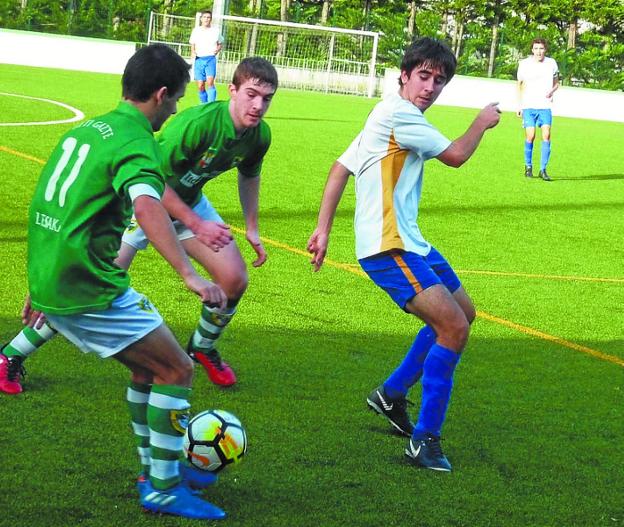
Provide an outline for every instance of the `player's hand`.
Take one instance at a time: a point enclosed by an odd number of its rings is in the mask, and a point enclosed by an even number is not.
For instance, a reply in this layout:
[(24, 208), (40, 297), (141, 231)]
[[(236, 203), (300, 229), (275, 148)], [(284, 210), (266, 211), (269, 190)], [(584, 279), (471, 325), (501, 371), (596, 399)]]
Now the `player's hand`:
[(188, 289), (192, 291), (198, 295), (203, 303), (211, 307), (217, 307), (221, 309), (225, 308), (227, 303), (227, 297), (221, 288), (214, 283), (205, 279), (198, 274), (194, 274), (185, 279), (185, 283)]
[(499, 123), (500, 119), (501, 112), (498, 106), (498, 102), (494, 102), (496, 103), (491, 103), (481, 110), (477, 117), (477, 119), (481, 121), (486, 129), (489, 129), (494, 127)]
[(308, 240), (307, 249), (313, 256), (310, 262), (314, 267), (315, 272), (319, 271), (324, 261), (327, 251), (329, 238), (328, 234), (317, 229), (316, 229)]
[(21, 317), (23, 325), (28, 326), (32, 328), (39, 329), (45, 324), (46, 320), (45, 315), (39, 311), (33, 309), (31, 303), (31, 299), (28, 294), (25, 299), (23, 308), (21, 313)]
[(260, 267), (265, 263), (267, 258), (267, 254), (265, 249), (260, 239), (258, 232), (252, 232), (248, 231), (246, 234), (246, 238), (252, 247), (255, 252), (257, 256), (256, 260), (252, 264), (253, 267)]
[(217, 252), (222, 248), (226, 246), (233, 240), (233, 236), (228, 225), (220, 222), (203, 220), (192, 230), (198, 240), (212, 250)]
[(517, 118), (518, 117), (520, 117), (521, 119), (522, 115), (522, 110), (520, 109), (516, 111)]

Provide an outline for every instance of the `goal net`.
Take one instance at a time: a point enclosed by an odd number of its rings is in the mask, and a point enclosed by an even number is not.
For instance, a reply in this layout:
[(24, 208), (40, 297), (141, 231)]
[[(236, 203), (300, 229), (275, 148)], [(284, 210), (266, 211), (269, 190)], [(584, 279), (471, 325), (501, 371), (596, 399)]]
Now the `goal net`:
[[(332, 92), (373, 96), (377, 90), (376, 61), (378, 34), (373, 32), (255, 19), (224, 15), (213, 19), (213, 26), (219, 27), (224, 39), (224, 45), (219, 57), (219, 65), (217, 69), (217, 82), (230, 82), (235, 66), (244, 58), (250, 56), (260, 56), (270, 61), (278, 70), (280, 86)], [(190, 57), (189, 37), (197, 19), (151, 12), (147, 43), (167, 43), (183, 56)]]

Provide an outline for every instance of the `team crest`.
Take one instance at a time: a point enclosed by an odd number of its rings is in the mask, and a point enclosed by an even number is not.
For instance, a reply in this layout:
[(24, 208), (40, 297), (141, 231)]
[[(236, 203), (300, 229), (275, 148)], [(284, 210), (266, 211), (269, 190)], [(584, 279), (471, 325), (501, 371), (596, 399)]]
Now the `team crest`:
[(201, 169), (205, 169), (208, 165), (209, 166), (212, 161), (216, 155), (218, 149), (214, 147), (210, 147), (204, 155), (200, 160), (198, 164)]
[(229, 321), (231, 319), (231, 315), (218, 313), (213, 312), (212, 314), (211, 312), (211, 320), (214, 325), (221, 327), (225, 326)]
[(139, 226), (138, 223), (134, 217), (132, 217), (126, 229), (127, 232), (129, 233), (133, 232), (137, 230)]
[(152, 313), (154, 312), (154, 308), (150, 301), (145, 297), (143, 297), (138, 301), (137, 305), (139, 309), (145, 312)]
[(189, 409), (183, 410), (170, 410), (169, 414), (170, 422), (173, 428), (183, 435), (188, 427), (189, 417)]

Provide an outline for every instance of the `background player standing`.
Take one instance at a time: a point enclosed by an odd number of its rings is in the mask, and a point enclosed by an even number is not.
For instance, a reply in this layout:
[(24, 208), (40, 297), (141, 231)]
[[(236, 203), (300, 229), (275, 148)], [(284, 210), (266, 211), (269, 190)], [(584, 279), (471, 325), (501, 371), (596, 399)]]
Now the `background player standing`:
[(546, 40), (542, 38), (535, 38), (532, 42), (532, 55), (520, 61), (517, 73), (517, 80), (519, 107), (517, 115), (522, 118), (525, 131), (524, 155), (525, 159), (525, 176), (529, 178), (533, 177), (532, 166), (533, 146), (536, 134), (536, 128), (541, 128), (542, 135), (540, 169), (539, 176), (545, 181), (552, 181), (547, 173), (546, 168), (550, 158), (551, 149), (552, 103), (553, 95), (559, 87), (559, 70), (555, 60), (545, 55), (547, 48)]
[[(432, 38), (423, 38), (413, 42), (405, 52), (401, 65), (399, 92), (378, 103), (369, 116), (359, 139), (355, 155), (346, 153), (351, 159), (343, 161), (330, 176), (323, 197), (317, 227), (307, 245), (313, 256), (312, 262), (318, 269), (325, 254), (333, 216), (347, 177), (346, 173), (355, 164), (356, 205), (355, 220), (356, 252), (360, 265), (373, 281), (388, 293), (400, 308), (424, 321), (424, 325), (401, 364), (382, 385), (372, 391), (366, 400), (369, 406), (388, 419), (393, 426), (411, 438), (405, 453), (414, 464), (433, 470), (450, 471), (451, 467), (440, 446), (440, 435), (451, 394), (453, 374), (467, 340), (470, 324), (476, 315), (473, 305), (452, 268), (439, 252), (424, 239), (417, 225), (418, 208), (423, 180), (424, 161), (435, 157), (449, 166), (459, 167), (473, 155), (487, 129), (496, 126), (501, 116), (496, 104), (486, 105), (463, 135), (452, 143), (427, 122), (423, 114), (435, 101), (455, 73), (456, 59), (446, 44)], [(413, 427), (406, 410), (406, 393), (422, 377), (423, 394), (418, 421)]]
[(37, 319), (41, 311), (55, 328), (85, 352), (93, 352), (103, 358), (112, 357), (130, 369), (133, 375), (126, 394), (142, 467), (138, 487), (141, 504), (149, 510), (194, 518), (219, 519), (226, 515), (223, 511), (189, 491), (188, 484), (203, 487), (214, 481), (192, 467), (181, 467), (183, 436), (188, 419), (192, 374), (192, 363), (148, 299), (129, 287), (129, 274), (114, 263), (123, 233), (133, 213), (149, 239), (182, 278), (186, 286), (208, 304), (223, 305), (226, 297), (219, 287), (198, 275), (177, 239), (171, 222), (159, 199), (165, 190), (159, 150), (152, 135), (176, 109), (189, 80), (187, 63), (166, 45), (153, 45), (140, 49), (129, 61), (122, 76), (123, 100), (114, 111), (84, 122), (64, 135), (42, 170), (29, 211), (28, 238), (28, 275), (31, 298), (25, 306), (25, 317)]
[(216, 76), (217, 56), (222, 48), (223, 38), (218, 29), (211, 26), (212, 18), (212, 11), (206, 10), (201, 12), (200, 17), (200, 25), (195, 27), (192, 31), (189, 41), (191, 45), (191, 59), (194, 59), (194, 79), (197, 81), (200, 103), (208, 103), (216, 100), (216, 89), (214, 85), (214, 81)]

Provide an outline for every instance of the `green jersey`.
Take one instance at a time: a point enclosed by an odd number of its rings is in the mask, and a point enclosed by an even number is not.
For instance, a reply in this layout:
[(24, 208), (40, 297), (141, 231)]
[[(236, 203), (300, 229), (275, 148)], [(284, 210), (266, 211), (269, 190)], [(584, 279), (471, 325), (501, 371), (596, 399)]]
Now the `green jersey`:
[(185, 110), (175, 117), (160, 135), (158, 140), (162, 148), (163, 168), (167, 184), (175, 191), (186, 204), (192, 207), (200, 200), (202, 187), (207, 181), (236, 166), (243, 176), (252, 178), (260, 175), (263, 158), (270, 146), (271, 138), (269, 126), (262, 120), (258, 126), (248, 129), (238, 138), (229, 111), (229, 101), (219, 101), (213, 103), (196, 106)]
[(45, 313), (60, 315), (67, 315), (108, 309), (115, 298), (127, 290), (129, 283), (128, 274), (114, 263), (120, 247), (121, 237), (132, 215), (132, 196), (144, 194), (160, 197), (164, 191), (164, 182), (160, 166), (162, 161), (150, 122), (138, 109), (123, 101), (114, 111), (87, 121), (65, 134), (51, 155), (40, 176), (30, 208), (28, 232), (28, 268), (29, 286), (33, 307)]

